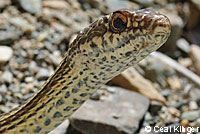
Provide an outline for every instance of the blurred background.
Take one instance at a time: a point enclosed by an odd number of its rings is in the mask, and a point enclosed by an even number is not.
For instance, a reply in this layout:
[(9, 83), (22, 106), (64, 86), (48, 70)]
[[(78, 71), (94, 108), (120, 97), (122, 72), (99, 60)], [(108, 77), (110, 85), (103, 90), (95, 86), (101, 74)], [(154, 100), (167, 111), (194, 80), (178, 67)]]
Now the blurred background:
[[(37, 92), (59, 64), (67, 49), (69, 44), (76, 36), (78, 32), (100, 17), (118, 9), (132, 9), (134, 10), (151, 7), (169, 17), (172, 27), (172, 32), (169, 39), (159, 50), (159, 52), (154, 53), (135, 67), (130, 68), (112, 80), (99, 90), (68, 120), (67, 120), (50, 134), (132, 134), (137, 133), (144, 134), (155, 126), (163, 127), (169, 132), (171, 128), (176, 128), (183, 125), (185, 128), (194, 127), (193, 134), (199, 134), (200, 118), (200, 17), (200, 0), (0, 0), (0, 100), (0, 113), (6, 113), (24, 103)], [(162, 133), (161, 129), (155, 129), (159, 132), (152, 131), (149, 133)], [(171, 130), (172, 133), (180, 132), (179, 128), (178, 130)], [(148, 129), (145, 129), (146, 126), (152, 126)]]

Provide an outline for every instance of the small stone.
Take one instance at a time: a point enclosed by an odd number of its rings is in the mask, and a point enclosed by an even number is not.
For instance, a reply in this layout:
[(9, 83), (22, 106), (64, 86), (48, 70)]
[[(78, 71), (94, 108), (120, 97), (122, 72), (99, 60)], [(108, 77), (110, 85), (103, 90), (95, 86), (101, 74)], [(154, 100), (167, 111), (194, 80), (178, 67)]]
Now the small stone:
[(42, 1), (40, 0), (19, 0), (19, 3), (22, 8), (26, 11), (33, 14), (41, 13), (42, 9)]
[(172, 106), (178, 109), (182, 107), (183, 105), (187, 104), (187, 100), (186, 99), (182, 99), (184, 100), (181, 100)]
[(9, 60), (12, 56), (13, 55), (13, 51), (12, 48), (11, 48), (7, 46), (0, 46), (0, 63), (3, 63), (9, 61)]
[(183, 112), (181, 116), (182, 121), (184, 119), (190, 120), (188, 121), (193, 121), (200, 117), (200, 111), (186, 111), (188, 112)]
[(56, 66), (58, 66), (60, 63), (62, 59), (61, 57), (61, 53), (58, 51), (54, 51), (53, 54), (49, 54), (49, 57), (52, 63)]
[(34, 80), (34, 78), (32, 77), (26, 77), (25, 80), (25, 82), (29, 83), (27, 82), (33, 82)]
[(180, 125), (184, 127), (187, 127), (189, 125), (189, 121), (187, 119), (183, 119), (182, 121), (181, 119)]
[(103, 91), (104, 90), (98, 90), (90, 96), (90, 99), (95, 100), (100, 100), (101, 95), (102, 97)]
[(0, 8), (5, 8), (3, 7), (7, 6), (11, 4), (11, 0), (0, 0)]
[(198, 106), (200, 106), (200, 89), (194, 88), (193, 87), (189, 93), (190, 97), (195, 101), (197, 102)]
[(157, 101), (151, 101), (150, 108), (149, 110), (152, 115), (157, 115), (159, 111), (160, 109), (161, 111), (161, 109), (163, 105), (163, 104)]
[(145, 115), (145, 120), (148, 121), (152, 120), (154, 118), (152, 116), (148, 111)]
[(20, 33), (19, 32), (11, 31), (0, 31), (0, 44), (3, 45), (9, 45), (13, 43), (13, 41), (17, 40), (19, 37)]
[(191, 58), (181, 58), (177, 60), (179, 61), (178, 62), (183, 66), (187, 68), (191, 67), (193, 64)]
[(190, 51), (190, 56), (193, 62), (193, 65), (197, 74), (200, 75), (200, 54), (199, 56), (200, 52), (200, 47), (197, 45), (193, 44), (192, 46), (191, 44)]
[(43, 1), (43, 7), (52, 8), (61, 10), (59, 9), (69, 9), (70, 7), (70, 6), (66, 1), (54, 0), (47, 0)]
[(20, 17), (11, 17), (13, 18), (8, 18), (8, 21), (12, 24), (18, 27), (24, 32), (29, 32), (30, 33), (35, 30), (35, 27), (26, 20), (24, 18)]
[(171, 91), (168, 89), (164, 89), (166, 90), (162, 90), (160, 93), (165, 97), (170, 96), (171, 95)]
[(196, 102), (194, 101), (190, 101), (189, 104), (189, 108), (192, 110), (198, 109), (198, 106)]
[(44, 68), (40, 68), (36, 76), (38, 79), (39, 80), (45, 80), (49, 78), (51, 74), (50, 73), (48, 69)]
[(3, 72), (3, 73), (1, 77), (1, 79), (3, 82), (10, 83), (8, 84), (12, 83), (13, 77), (12, 73), (10, 71), (7, 71)]
[(173, 107), (169, 107), (168, 109), (169, 113), (176, 117), (179, 117), (181, 114), (181, 112), (177, 109)]
[(118, 1), (114, 0), (105, 0), (105, 2), (110, 12), (114, 11), (118, 9), (127, 8), (128, 10), (129, 6), (128, 1), (126, 0), (116, 0)]
[(154, 1), (155, 0), (130, 0), (133, 1), (140, 4), (140, 5), (145, 6), (149, 6), (153, 5)]
[(7, 85), (2, 84), (0, 87), (0, 93), (5, 94), (8, 90), (6, 86)]
[(190, 49), (190, 45), (188, 41), (183, 38), (179, 38), (181, 39), (178, 39), (176, 43), (178, 48), (185, 52), (185, 53), (189, 53)]
[(182, 84), (180, 79), (176, 76), (171, 76), (173, 77), (168, 77), (167, 81), (169, 85), (172, 89), (179, 90), (183, 89), (182, 88)]

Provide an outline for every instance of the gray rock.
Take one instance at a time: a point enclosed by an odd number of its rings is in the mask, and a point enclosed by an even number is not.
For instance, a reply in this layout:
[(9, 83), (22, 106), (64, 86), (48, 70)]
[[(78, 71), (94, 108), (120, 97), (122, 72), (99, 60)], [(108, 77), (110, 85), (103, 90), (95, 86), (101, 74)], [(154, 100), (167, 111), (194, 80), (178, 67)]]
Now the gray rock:
[(0, 45), (9, 45), (13, 43), (13, 41), (17, 40), (21, 34), (20, 32), (12, 31), (0, 31)]
[(132, 134), (136, 132), (139, 126), (139, 124), (147, 110), (149, 105), (149, 100), (145, 97), (137, 93), (122, 89), (122, 88), (113, 87), (111, 88), (116, 88), (116, 92), (111, 94), (112, 93), (107, 92), (105, 96), (101, 96), (101, 100), (99, 101), (89, 100), (70, 118), (70, 122), (73, 128), (85, 134), (123, 134), (121, 133), (128, 134)]
[(179, 38), (181, 39), (178, 39), (176, 43), (177, 47), (186, 53), (189, 53), (190, 49), (190, 45), (188, 41), (183, 38)]
[(11, 17), (13, 18), (8, 18), (8, 21), (12, 24), (19, 28), (24, 32), (30, 32), (30, 33), (35, 30), (35, 27), (31, 24), (25, 19), (22, 17)]
[(13, 51), (12, 48), (11, 48), (7, 46), (0, 46), (0, 63), (3, 63), (9, 61), (9, 60), (12, 56), (13, 55)]
[(38, 79), (39, 80), (45, 80), (49, 78), (51, 74), (50, 73), (48, 69), (44, 68), (40, 68), (36, 76)]
[(34, 78), (32, 77), (26, 77), (25, 80), (25, 82), (29, 83), (27, 82), (33, 82), (34, 80)]
[(164, 89), (166, 90), (162, 90), (160, 93), (165, 97), (170, 96), (171, 95), (171, 91), (168, 89)]
[(42, 1), (40, 0), (19, 0), (19, 3), (22, 8), (26, 11), (33, 14), (40, 13), (42, 10)]
[(2, 81), (10, 84), (11, 83), (13, 79), (13, 75), (12, 74), (10, 71), (4, 71), (1, 77), (1, 79)]
[(5, 94), (8, 90), (6, 86), (7, 85), (2, 84), (0, 87), (0, 93)]
[(11, 4), (11, 0), (0, 0), (0, 8), (3, 8)]
[[(187, 104), (189, 102), (185, 99), (183, 99), (174, 104), (172, 104), (172, 107), (174, 107), (178, 109), (182, 107), (182, 106)], [(170, 104), (170, 101), (169, 102)]]
[(67, 129), (69, 125), (69, 120), (65, 120), (65, 121), (52, 131), (48, 134), (66, 134)]
[(150, 6), (154, 4), (154, 0), (130, 0), (137, 3), (139, 3), (139, 5), (146, 6)]
[(199, 118), (200, 118), (200, 111), (189, 111), (182, 113), (181, 118), (182, 119), (186, 119), (190, 121), (193, 121)]
[(197, 103), (200, 107), (200, 90), (196, 88), (195, 88), (191, 89), (191, 91), (189, 93), (190, 97), (197, 102)]
[(128, 5), (129, 7), (127, 0), (116, 0), (118, 1), (114, 0), (105, 0), (105, 2), (110, 12), (120, 9), (124, 8), (122, 9), (128, 9), (129, 8)]

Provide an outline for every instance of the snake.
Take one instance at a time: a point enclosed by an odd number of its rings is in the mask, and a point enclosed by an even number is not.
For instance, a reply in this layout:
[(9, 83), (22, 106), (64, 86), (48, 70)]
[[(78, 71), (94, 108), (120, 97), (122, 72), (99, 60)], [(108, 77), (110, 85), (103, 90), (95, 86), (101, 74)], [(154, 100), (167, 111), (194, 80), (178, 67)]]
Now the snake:
[(153, 9), (145, 9), (135, 10), (121, 9), (113, 12), (100, 18), (78, 33), (76, 37), (69, 46), (63, 59), (55, 71), (38, 92), (24, 104), (13, 110), (8, 113), (0, 115), (0, 134), (47, 134), (67, 119), (98, 89), (103, 85), (129, 67), (133, 66), (164, 44), (170, 35), (171, 27), (169, 19), (165, 16)]

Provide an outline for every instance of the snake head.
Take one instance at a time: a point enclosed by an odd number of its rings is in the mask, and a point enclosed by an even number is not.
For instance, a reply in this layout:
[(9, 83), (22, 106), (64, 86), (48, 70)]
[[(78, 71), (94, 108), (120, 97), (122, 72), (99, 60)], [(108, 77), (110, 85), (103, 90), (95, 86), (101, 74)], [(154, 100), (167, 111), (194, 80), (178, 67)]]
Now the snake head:
[(119, 68), (113, 71), (114, 72), (121, 71), (130, 66), (138, 62), (148, 55), (152, 52), (156, 50), (165, 43), (168, 38), (170, 34), (170, 28), (171, 30), (169, 19), (165, 16), (159, 13), (152, 9), (144, 9), (142, 10), (133, 11), (127, 10), (118, 10), (110, 14), (111, 15), (104, 16), (90, 25), (89, 27), (80, 32), (77, 37), (72, 44), (72, 53), (76, 49), (81, 63), (84, 64), (88, 63), (88, 66), (93, 66), (90, 68), (98, 68), (96, 67), (104, 68), (109, 66)]

